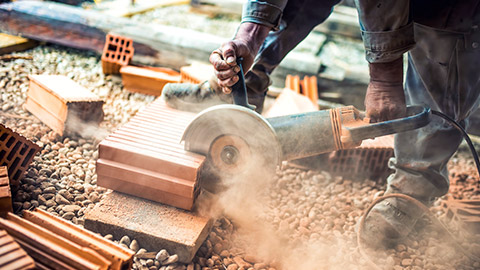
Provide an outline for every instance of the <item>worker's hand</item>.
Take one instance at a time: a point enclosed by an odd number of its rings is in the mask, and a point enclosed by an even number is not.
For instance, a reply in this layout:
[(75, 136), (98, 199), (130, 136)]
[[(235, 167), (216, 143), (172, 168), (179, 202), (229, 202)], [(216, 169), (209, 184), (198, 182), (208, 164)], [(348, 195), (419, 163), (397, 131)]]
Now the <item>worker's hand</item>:
[(250, 69), (261, 45), (264, 41), (270, 30), (270, 28), (258, 24), (245, 22), (240, 25), (234, 39), (225, 43), (211, 54), (209, 59), (215, 70), (215, 74), (218, 79), (218, 84), (222, 89), (223, 92), (227, 94), (231, 92), (231, 88), (238, 80), (238, 76), (237, 74), (240, 70), (239, 66), (236, 64), (236, 60), (239, 56), (243, 58), (242, 68), (245, 73)]
[(379, 122), (404, 117), (406, 113), (406, 107), (405, 96), (403, 86), (403, 61), (400, 57), (400, 59), (387, 63), (370, 63), (370, 82), (368, 86), (365, 98), (366, 117), (370, 118), (370, 122)]

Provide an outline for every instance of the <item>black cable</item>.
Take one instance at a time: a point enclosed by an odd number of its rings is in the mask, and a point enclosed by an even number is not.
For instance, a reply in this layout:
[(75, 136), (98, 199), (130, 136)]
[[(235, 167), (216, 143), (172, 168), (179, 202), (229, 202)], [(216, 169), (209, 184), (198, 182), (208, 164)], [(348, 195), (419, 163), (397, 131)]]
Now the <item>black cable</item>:
[[(478, 154), (469, 136), (463, 127), (461, 126), (454, 120), (448, 116), (440, 112), (435, 110), (431, 110), (432, 114), (440, 117), (446, 120), (461, 132), (470, 149), (472, 154), (475, 161), (475, 162), (479, 176), (480, 178), (480, 162)], [(480, 189), (480, 181), (477, 181), (477, 185)]]

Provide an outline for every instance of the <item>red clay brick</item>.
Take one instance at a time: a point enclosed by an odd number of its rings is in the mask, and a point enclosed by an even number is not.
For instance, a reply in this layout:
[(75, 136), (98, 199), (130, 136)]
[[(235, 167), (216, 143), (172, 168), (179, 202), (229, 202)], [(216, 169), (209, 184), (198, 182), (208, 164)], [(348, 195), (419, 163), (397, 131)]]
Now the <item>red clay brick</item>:
[(194, 63), (193, 65), (187, 66), (182, 67), (180, 70), (181, 77), (180, 82), (185, 83), (187, 83), (198, 84), (208, 80), (214, 75), (214, 71), (212, 66), (210, 65), (202, 64), (198, 63)]
[(143, 67), (129, 66), (124, 66), (119, 70), (122, 76), (122, 80), (124, 88), (129, 91), (133, 92), (137, 92), (150, 95), (159, 96), (161, 95), (164, 85), (168, 83), (176, 83), (180, 82), (180, 73), (170, 69), (164, 68)]
[(6, 212), (12, 212), (12, 203), (11, 192), (9, 182), (7, 167), (5, 166), (1, 166), (0, 169), (0, 214), (1, 216), (5, 216)]
[(97, 96), (67, 77), (58, 75), (29, 75), (30, 83), (27, 98), (24, 107), (57, 133), (62, 136), (66, 130), (73, 131), (81, 129), (80, 125), (98, 125), (103, 119), (104, 115), (103, 108), (103, 101)]
[(35, 155), (41, 148), (36, 144), (10, 129), (2, 124), (0, 124), (0, 166), (7, 166), (10, 183), (14, 186), (18, 186), (20, 180), (25, 172), (28, 168)]
[(329, 154), (328, 162), (330, 170), (334, 173), (344, 175), (348, 175), (357, 174), (374, 178), (378, 178), (384, 176), (389, 172), (388, 161), (394, 155), (393, 148), (393, 136), (385, 136), (370, 140), (365, 140), (362, 145), (356, 148), (336, 151)]
[(132, 266), (134, 252), (128, 249), (122, 247), (98, 235), (77, 226), (65, 220), (40, 209), (36, 209), (35, 211), (24, 211), (23, 214), (24, 219), (56, 234), (78, 245), (92, 250), (96, 252), (111, 263), (108, 269), (116, 270), (127, 269)]
[(480, 200), (448, 200), (443, 202), (443, 206), (447, 209), (447, 217), (460, 226), (471, 233), (476, 234), (480, 234)]
[(51, 231), (37, 224), (17, 216), (12, 213), (8, 213), (6, 219), (0, 218), (0, 228), (5, 230), (26, 250), (29, 255), (33, 257), (35, 261), (47, 266), (57, 269), (106, 269), (111, 265), (110, 261), (91, 249), (80, 245), (64, 237), (59, 236), (56, 231)]
[(130, 61), (133, 56), (134, 52), (133, 42), (132, 39), (111, 33), (106, 35), (106, 40), (103, 52), (101, 59), (102, 63), (102, 69), (104, 74), (117, 74), (120, 72), (120, 68), (129, 64)]
[(300, 80), (300, 76), (296, 75), (295, 76), (288, 74), (285, 81), (285, 88), (292, 90), (297, 93), (305, 96), (311, 100), (314, 105), (318, 108), (318, 93), (317, 76), (305, 76), (303, 80)]
[(180, 141), (184, 130), (196, 114), (177, 111), (167, 107), (161, 99), (158, 99), (141, 111), (126, 124), (113, 133), (99, 144), (99, 158), (97, 165), (98, 185), (122, 192), (189, 210), (193, 207), (194, 201), (198, 193), (198, 179), (205, 157), (200, 155), (185, 151)]
[(20, 269), (24, 270), (31, 269), (35, 269), (35, 263), (31, 257), (24, 251), (14, 239), (3, 230), (0, 230), (0, 268), (3, 269), (13, 270)]

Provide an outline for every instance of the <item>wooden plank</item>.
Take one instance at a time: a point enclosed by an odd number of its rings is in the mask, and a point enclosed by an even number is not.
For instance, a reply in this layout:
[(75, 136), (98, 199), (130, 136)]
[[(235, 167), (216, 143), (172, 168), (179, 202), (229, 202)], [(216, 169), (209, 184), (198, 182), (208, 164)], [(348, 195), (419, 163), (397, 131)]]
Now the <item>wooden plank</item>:
[(17, 36), (9, 35), (4, 33), (0, 33), (0, 55), (2, 54), (6, 54), (19, 51), (23, 51), (32, 48), (36, 46), (36, 42), (35, 41), (24, 38)]

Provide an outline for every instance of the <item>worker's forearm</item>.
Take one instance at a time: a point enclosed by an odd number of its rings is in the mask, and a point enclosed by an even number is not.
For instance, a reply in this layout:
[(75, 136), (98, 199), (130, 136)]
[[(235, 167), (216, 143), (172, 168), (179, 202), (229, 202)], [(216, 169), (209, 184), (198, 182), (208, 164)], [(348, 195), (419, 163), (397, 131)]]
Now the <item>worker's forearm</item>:
[(267, 26), (259, 24), (247, 22), (243, 22), (239, 27), (236, 34), (234, 39), (240, 39), (244, 41), (249, 45), (252, 51), (256, 56), (256, 54), (266, 38), (271, 28)]
[(369, 63), (370, 80), (376, 82), (382, 82), (392, 84), (403, 84), (403, 58), (399, 58), (393, 61), (384, 63)]

